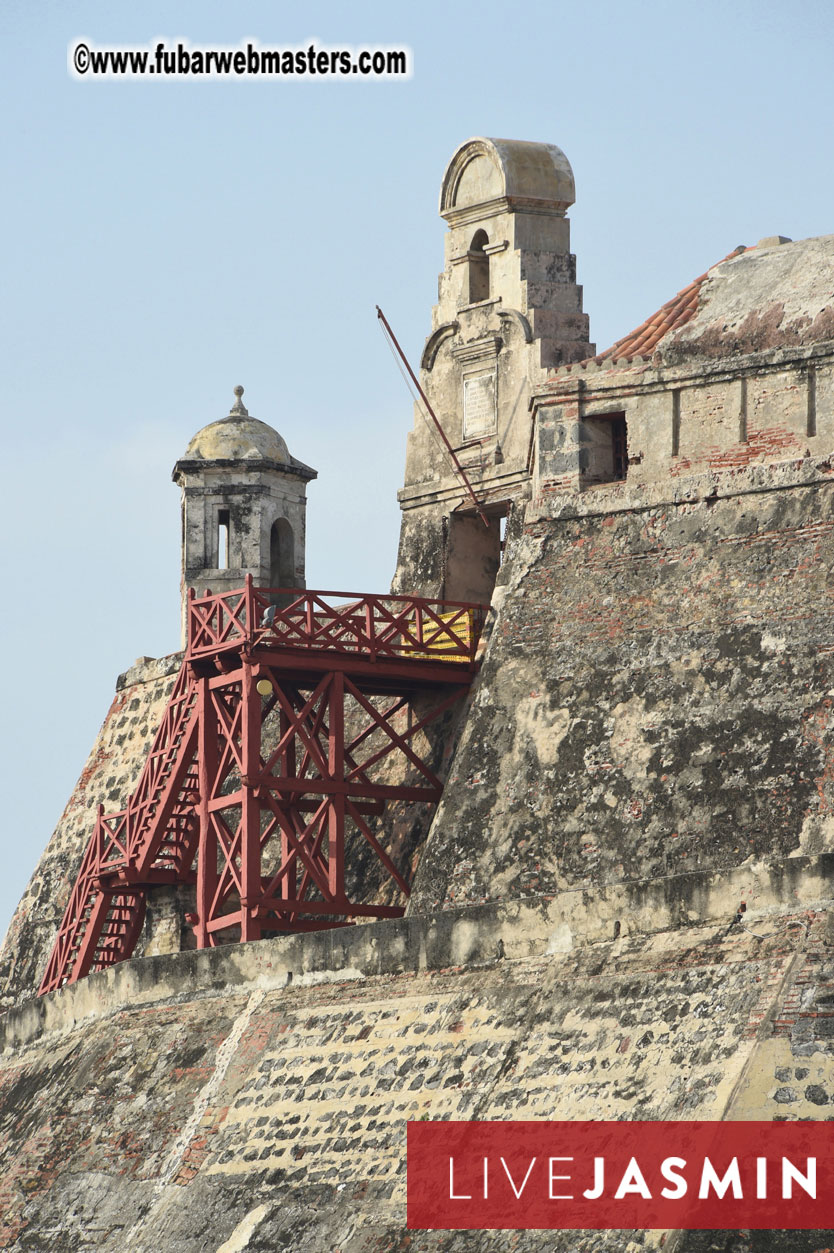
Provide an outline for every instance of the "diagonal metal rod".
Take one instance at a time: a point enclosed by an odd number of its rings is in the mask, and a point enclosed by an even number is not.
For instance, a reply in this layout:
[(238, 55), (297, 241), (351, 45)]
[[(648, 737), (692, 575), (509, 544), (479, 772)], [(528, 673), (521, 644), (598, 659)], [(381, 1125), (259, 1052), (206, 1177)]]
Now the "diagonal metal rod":
[(377, 314), (416, 388), (428, 412), (439, 432), (448, 451), (457, 472), (463, 481), (479, 515), (485, 526), (489, 528), (489, 522), (473, 489), (469, 479), (458, 459), (425, 393), (400, 346), (390, 325), (380, 307), (376, 306)]

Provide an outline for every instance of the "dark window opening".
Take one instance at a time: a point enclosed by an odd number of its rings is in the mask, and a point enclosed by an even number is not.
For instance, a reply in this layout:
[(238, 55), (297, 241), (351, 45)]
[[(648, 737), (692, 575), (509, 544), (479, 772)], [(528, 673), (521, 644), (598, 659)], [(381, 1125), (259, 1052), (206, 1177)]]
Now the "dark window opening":
[(218, 555), (217, 568), (223, 570), (229, 568), (230, 515), (228, 510), (222, 509), (218, 511), (218, 539), (217, 543)]
[(628, 459), (627, 442), (627, 431), (625, 418), (616, 418), (611, 423), (611, 433), (613, 452), (613, 476), (615, 480), (624, 480), (627, 476)]
[(584, 483), (589, 484), (621, 481), (626, 479), (628, 468), (628, 444), (626, 419), (624, 412), (584, 418), (580, 425), (580, 472)]
[(289, 522), (284, 518), (279, 518), (273, 523), (270, 536), (270, 587), (289, 589), (296, 587), (294, 534)]
[(488, 527), (479, 515), (454, 513), (450, 516), (446, 538), (444, 600), (490, 603), (498, 572), (504, 555), (507, 518), (510, 506), (509, 502), (495, 502), (486, 507)]
[(629, 433), (626, 426), (625, 413), (601, 413), (601, 415), (582, 419), (580, 426), (580, 473), (585, 484), (596, 482), (622, 482), (629, 471)]
[(484, 250), (489, 241), (486, 233), (482, 230), (478, 230), (472, 240), (469, 251), (469, 303), (475, 303), (489, 299), (490, 292), (489, 265), (489, 257)]

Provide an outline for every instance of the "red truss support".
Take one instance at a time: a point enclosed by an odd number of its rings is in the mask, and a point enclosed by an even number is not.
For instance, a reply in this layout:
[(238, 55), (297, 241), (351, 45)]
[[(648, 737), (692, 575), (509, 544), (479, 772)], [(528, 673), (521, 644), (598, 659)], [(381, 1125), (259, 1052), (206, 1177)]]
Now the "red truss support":
[(409, 893), (407, 873), (387, 851), (383, 816), (388, 801), (437, 803), (442, 790), (424, 731), (458, 701), (472, 680), (485, 607), (405, 598), (257, 589), (249, 579), (242, 590), (189, 600), (189, 641), (183, 665), (136, 788), (123, 812), (98, 816), (41, 985), (42, 994), (130, 957), (142, 930), (147, 890), (157, 884), (194, 884), (197, 904), (189, 917), (199, 948), (262, 935), (344, 925), (352, 918), (401, 916), (403, 904), (375, 903), (356, 885), (353, 861), (374, 862), (378, 895), (400, 903)]

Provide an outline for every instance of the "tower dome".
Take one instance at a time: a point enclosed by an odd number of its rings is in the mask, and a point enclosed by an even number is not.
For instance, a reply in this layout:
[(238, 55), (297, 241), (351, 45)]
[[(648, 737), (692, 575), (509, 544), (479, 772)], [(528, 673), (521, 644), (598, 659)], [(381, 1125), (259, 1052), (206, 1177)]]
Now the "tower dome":
[(234, 389), (236, 401), (227, 417), (210, 423), (198, 431), (190, 441), (183, 456), (183, 460), (196, 459), (215, 462), (220, 461), (259, 460), (270, 461), (283, 466), (290, 466), (293, 462), (286, 443), (280, 434), (268, 424), (250, 416), (242, 401), (243, 387), (239, 386)]
[(241, 586), (249, 573), (259, 587), (292, 589), (305, 587), (305, 520), (307, 483), (316, 477), (316, 471), (291, 455), (284, 439), (271, 425), (250, 416), (242, 400), (244, 388), (234, 388), (235, 402), (228, 416), (205, 425), (196, 433), (173, 469), (173, 479), (182, 489), (182, 576), (183, 618), (189, 587), (199, 596), (208, 591), (225, 592)]

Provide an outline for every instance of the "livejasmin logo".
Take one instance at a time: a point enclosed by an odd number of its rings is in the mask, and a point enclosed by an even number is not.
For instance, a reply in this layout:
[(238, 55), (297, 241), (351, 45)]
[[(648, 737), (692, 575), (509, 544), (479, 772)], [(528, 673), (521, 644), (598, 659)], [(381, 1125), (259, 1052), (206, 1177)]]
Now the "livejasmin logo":
[(811, 1122), (682, 1123), (606, 1122), (553, 1123), (419, 1122), (408, 1125), (408, 1226), (413, 1228), (482, 1229), (562, 1228), (567, 1229), (826, 1229), (834, 1227), (834, 1124)]
[[(745, 1194), (738, 1157), (734, 1157), (721, 1177), (708, 1156), (700, 1163), (692, 1163), (681, 1157), (668, 1157), (645, 1171), (651, 1176), (656, 1173), (670, 1185), (660, 1188), (660, 1195), (667, 1200), (679, 1200), (686, 1196), (690, 1185), (688, 1177), (680, 1172), (694, 1169), (699, 1179), (697, 1194), (699, 1200), (708, 1200), (712, 1192), (719, 1201), (728, 1193), (740, 1200)], [(797, 1183), (809, 1196), (816, 1199), (816, 1157), (806, 1158), (803, 1173), (784, 1156), (781, 1160), (781, 1198), (793, 1198), (793, 1184)], [(615, 1172), (616, 1188), (608, 1194), (618, 1201), (631, 1195), (650, 1200), (655, 1196), (647, 1182), (643, 1168), (633, 1156), (622, 1174)], [(574, 1156), (546, 1158), (546, 1172), (540, 1168), (536, 1182), (540, 1186), (546, 1178), (548, 1200), (575, 1200), (575, 1193), (553, 1190), (571, 1183), (573, 1176), (554, 1172), (566, 1163), (574, 1163)], [(758, 1200), (769, 1196), (769, 1160), (760, 1156), (755, 1159), (755, 1180), (748, 1180), (748, 1196), (752, 1191)], [(593, 1186), (580, 1194), (587, 1200), (597, 1200), (606, 1195), (606, 1158), (593, 1157)], [(520, 1184), (514, 1179), (506, 1159), (502, 1156), (499, 1163), (517, 1201), (522, 1198), (539, 1159), (532, 1157)], [(455, 1158), (449, 1157), (449, 1200), (474, 1200), (473, 1193), (455, 1193)], [(489, 1199), (490, 1171), (495, 1169), (495, 1163), (483, 1157), (482, 1199)]]

